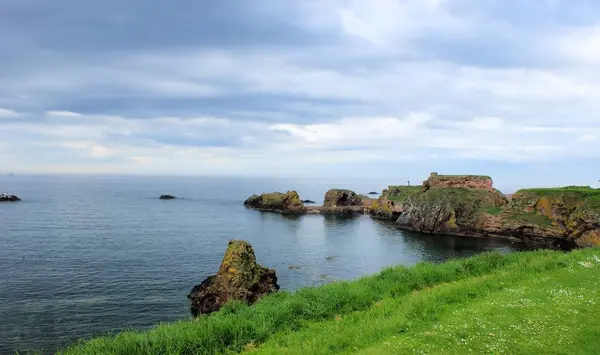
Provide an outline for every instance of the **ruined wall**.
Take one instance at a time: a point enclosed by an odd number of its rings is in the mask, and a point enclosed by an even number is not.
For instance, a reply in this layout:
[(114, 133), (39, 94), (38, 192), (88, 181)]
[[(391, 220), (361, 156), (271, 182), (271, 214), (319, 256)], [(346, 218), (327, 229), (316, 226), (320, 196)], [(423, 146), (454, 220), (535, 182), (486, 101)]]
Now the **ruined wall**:
[(430, 174), (430, 176), (427, 180), (423, 182), (423, 186), (424, 190), (428, 190), (430, 188), (437, 188), (460, 187), (494, 191), (492, 177), (473, 175), (439, 175), (435, 172)]

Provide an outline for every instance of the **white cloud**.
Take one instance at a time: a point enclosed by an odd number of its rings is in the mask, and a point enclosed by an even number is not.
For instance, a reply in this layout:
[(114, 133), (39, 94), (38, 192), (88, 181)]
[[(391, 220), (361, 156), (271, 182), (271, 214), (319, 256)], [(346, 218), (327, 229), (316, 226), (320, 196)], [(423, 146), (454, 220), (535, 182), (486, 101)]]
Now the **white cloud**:
[(0, 108), (0, 118), (12, 118), (17, 117), (20, 115), (16, 111), (5, 109)]
[(65, 117), (69, 118), (82, 117), (83, 115), (79, 113), (70, 111), (48, 111), (45, 113), (49, 116), (56, 117)]
[(558, 49), (567, 57), (579, 62), (584, 62), (595, 64), (600, 64), (600, 24), (588, 27), (582, 27), (569, 31), (568, 33), (558, 40)]

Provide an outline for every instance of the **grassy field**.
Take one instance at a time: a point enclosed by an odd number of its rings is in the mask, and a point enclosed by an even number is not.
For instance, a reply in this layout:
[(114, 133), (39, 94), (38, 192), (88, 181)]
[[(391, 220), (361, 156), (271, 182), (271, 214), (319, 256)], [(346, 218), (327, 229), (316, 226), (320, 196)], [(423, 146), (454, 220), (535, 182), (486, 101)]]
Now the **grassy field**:
[(260, 354), (331, 354), (335, 353), (406, 354), (516, 353), (523, 354), (595, 354), (600, 346), (600, 324), (597, 317), (600, 311), (600, 249), (586, 249), (568, 253), (545, 251), (506, 254), (491, 253), (437, 265), (422, 263), (412, 268), (398, 267), (388, 268), (376, 275), (351, 282), (339, 282), (316, 288), (307, 288), (292, 294), (283, 292), (265, 298), (253, 307), (233, 303), (220, 312), (197, 320), (161, 325), (147, 332), (125, 332), (113, 337), (98, 338), (72, 346), (61, 354), (219, 354), (244, 352)]

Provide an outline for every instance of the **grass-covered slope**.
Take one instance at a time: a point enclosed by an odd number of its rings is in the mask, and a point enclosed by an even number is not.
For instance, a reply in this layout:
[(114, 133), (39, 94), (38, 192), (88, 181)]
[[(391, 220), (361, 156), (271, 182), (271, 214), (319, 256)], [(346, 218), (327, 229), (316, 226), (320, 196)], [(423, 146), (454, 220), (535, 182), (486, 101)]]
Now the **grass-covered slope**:
[(266, 297), (251, 307), (240, 304), (231, 304), (220, 311), (197, 320), (161, 325), (147, 332), (126, 332), (113, 337), (99, 338), (70, 347), (62, 354), (216, 354), (246, 352), (273, 354), (318, 354), (363, 352), (371, 354), (440, 353), (499, 353), (593, 354), (600, 345), (600, 326), (596, 316), (600, 310), (600, 249), (587, 249), (570, 253), (543, 251), (503, 255), (492, 253), (436, 265), (424, 262), (412, 268), (398, 267), (389, 268), (376, 275), (351, 282), (335, 283), (320, 287), (304, 289), (292, 294), (284, 292)]

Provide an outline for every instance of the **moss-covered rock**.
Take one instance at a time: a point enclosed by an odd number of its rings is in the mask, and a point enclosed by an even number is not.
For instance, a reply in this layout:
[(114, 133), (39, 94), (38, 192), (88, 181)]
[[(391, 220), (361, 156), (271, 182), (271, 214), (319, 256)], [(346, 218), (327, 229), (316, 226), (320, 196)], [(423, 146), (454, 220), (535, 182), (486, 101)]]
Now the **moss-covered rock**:
[(323, 206), (327, 208), (343, 207), (356, 206), (364, 206), (364, 198), (355, 193), (354, 191), (341, 189), (332, 189), (327, 191), (324, 198), (324, 202)]
[(194, 315), (210, 313), (219, 310), (226, 302), (234, 300), (252, 304), (265, 295), (279, 290), (275, 271), (261, 266), (256, 263), (256, 258), (252, 246), (243, 240), (231, 240), (229, 244), (217, 274), (209, 277), (200, 284), (194, 287), (188, 296), (191, 301), (191, 310)]
[(486, 209), (494, 208), (505, 205), (508, 201), (505, 196), (497, 191), (490, 191), (481, 189), (459, 188), (430, 188), (430, 189), (409, 195), (404, 202), (403, 211), (397, 221), (399, 226), (422, 232), (445, 234), (454, 233), (469, 232), (473, 230), (479, 221), (479, 219)]
[(303, 202), (296, 191), (289, 191), (285, 193), (278, 192), (268, 193), (264, 193), (260, 195), (253, 195), (244, 202), (245, 207), (256, 209), (285, 213), (305, 213), (306, 209)]
[(382, 191), (381, 195), (377, 201), (372, 201), (369, 211), (372, 217), (384, 219), (397, 219), (403, 210), (403, 204), (407, 197), (414, 193), (420, 192), (422, 188), (421, 186), (394, 186), (392, 185)]
[(596, 203), (600, 200), (600, 189), (596, 189), (586, 186), (569, 186), (560, 188), (523, 189), (514, 194), (509, 207), (505, 213), (506, 218), (510, 220), (555, 230), (563, 235), (563, 238), (581, 246), (589, 246), (597, 244), (598, 239), (595, 230), (600, 230), (600, 204)]

